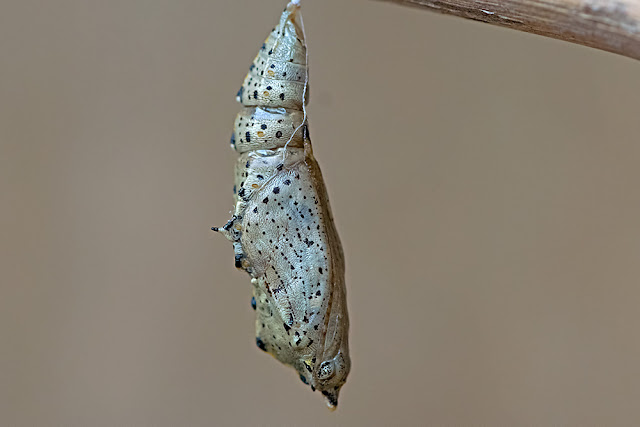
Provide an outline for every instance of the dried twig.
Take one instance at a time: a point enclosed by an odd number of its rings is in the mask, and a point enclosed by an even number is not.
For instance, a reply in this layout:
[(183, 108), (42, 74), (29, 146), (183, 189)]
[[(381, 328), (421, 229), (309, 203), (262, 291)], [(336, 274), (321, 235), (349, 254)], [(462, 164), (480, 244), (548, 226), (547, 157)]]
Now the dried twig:
[(420, 7), (443, 13), (563, 40), (615, 53), (640, 60), (640, 0), (496, 0), (492, 1), (470, 0), (385, 0), (400, 4)]

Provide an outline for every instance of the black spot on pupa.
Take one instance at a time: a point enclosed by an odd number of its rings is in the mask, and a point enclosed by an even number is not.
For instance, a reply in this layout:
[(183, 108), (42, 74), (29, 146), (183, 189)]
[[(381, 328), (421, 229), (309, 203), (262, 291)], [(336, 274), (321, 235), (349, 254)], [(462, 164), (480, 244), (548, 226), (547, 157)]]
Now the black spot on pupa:
[(237, 188), (236, 190), (236, 185), (234, 185), (233, 188), (233, 194), (236, 194)]
[(253, 310), (256, 310), (257, 305), (256, 302), (255, 297), (252, 297), (251, 300), (251, 306)]
[(258, 337), (256, 337), (256, 343), (257, 347), (261, 349), (261, 350), (266, 352), (266, 346), (264, 342)]
[(259, 173), (256, 177), (260, 180), (262, 180), (265, 178), (261, 175)]
[(256, 206), (253, 210), (253, 213), (258, 213), (258, 210)]
[(242, 266), (242, 261), (243, 255), (241, 254), (236, 254), (235, 257), (235, 267), (237, 268), (241, 268)]
[(273, 193), (276, 194), (278, 194), (280, 192), (280, 188), (278, 187), (274, 187), (273, 189)]
[(273, 69), (275, 68), (275, 64), (273, 64), (269, 67)]
[(232, 133), (230, 141), (230, 144), (235, 147), (236, 142), (235, 137), (235, 133)]
[(279, 164), (277, 167), (278, 172), (279, 171), (282, 171), (284, 165), (283, 164)]
[(285, 330), (286, 331), (288, 332), (291, 328), (290, 326), (285, 323), (283, 323), (283, 326)]
[[(281, 131), (277, 131), (275, 135), (277, 138), (281, 138), (282, 137), (282, 133)], [(233, 141), (232, 144), (235, 145), (235, 141)]]
[(265, 197), (262, 202), (266, 204), (267, 202), (268, 204), (268, 200), (269, 201), (267, 197)]
[(283, 183), (286, 185), (290, 185), (291, 183), (292, 182), (288, 179), (286, 179)]
[(284, 100), (285, 96), (284, 92), (283, 94), (282, 92), (279, 96), (281, 100)]
[(261, 127), (262, 131), (263, 130), (267, 129), (267, 125), (266, 124), (262, 124)]
[(268, 90), (272, 90), (272, 86), (267, 86), (266, 89)]
[(244, 197), (245, 193), (245, 189), (244, 188), (240, 188), (242, 189), (238, 192), (238, 196), (243, 197)]
[(300, 379), (304, 384), (308, 385), (308, 382), (306, 378), (302, 375), (300, 375)]
[(247, 131), (245, 135), (246, 139), (246, 140), (249, 144), (250, 140), (251, 136), (250, 137), (250, 132)]
[(319, 267), (318, 270), (320, 274), (323, 274), (323, 268), (321, 267)]
[(256, 90), (254, 90), (253, 95), (254, 95), (254, 99), (257, 99), (258, 93), (258, 91)]

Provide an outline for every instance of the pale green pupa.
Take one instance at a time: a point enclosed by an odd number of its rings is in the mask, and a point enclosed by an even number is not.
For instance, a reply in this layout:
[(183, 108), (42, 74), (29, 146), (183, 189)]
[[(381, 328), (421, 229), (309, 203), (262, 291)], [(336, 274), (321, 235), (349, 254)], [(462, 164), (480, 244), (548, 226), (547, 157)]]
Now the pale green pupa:
[(304, 31), (298, 0), (287, 5), (278, 23), (259, 50), (237, 96), (243, 107), (236, 119), (231, 144), (239, 154), (235, 175), (235, 209), (232, 217), (222, 228), (213, 227), (233, 242), (236, 267), (244, 270), (252, 277), (253, 291), (252, 304), (256, 310), (256, 345), (283, 363), (295, 367), (303, 382), (322, 393), (330, 410), (336, 408), (340, 390), (350, 371), (348, 340), (349, 320), (347, 310), (343, 251), (334, 223), (322, 175), (313, 154), (306, 119), (305, 105), (308, 92), (307, 54)]

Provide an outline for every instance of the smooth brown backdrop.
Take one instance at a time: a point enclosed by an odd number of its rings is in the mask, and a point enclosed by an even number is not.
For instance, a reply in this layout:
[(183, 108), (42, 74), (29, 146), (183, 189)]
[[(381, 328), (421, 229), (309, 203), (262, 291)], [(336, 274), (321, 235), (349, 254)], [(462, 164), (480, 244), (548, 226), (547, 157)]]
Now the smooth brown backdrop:
[(232, 169), (235, 156), (227, 144), (238, 105), (234, 96), (255, 53), (285, 5), (283, 1), (151, 0), (0, 0), (0, 424), (18, 426), (409, 425), (637, 425), (640, 421), (640, 82), (640, 64), (625, 58), (556, 41), (373, 1), (302, 0), (311, 60), (310, 132), (325, 176), (346, 254), (353, 368), (336, 413), (328, 413), (319, 395), (310, 392), (295, 374), (255, 348), (249, 278), (234, 268), (231, 244), (208, 229), (227, 221), (232, 204)]

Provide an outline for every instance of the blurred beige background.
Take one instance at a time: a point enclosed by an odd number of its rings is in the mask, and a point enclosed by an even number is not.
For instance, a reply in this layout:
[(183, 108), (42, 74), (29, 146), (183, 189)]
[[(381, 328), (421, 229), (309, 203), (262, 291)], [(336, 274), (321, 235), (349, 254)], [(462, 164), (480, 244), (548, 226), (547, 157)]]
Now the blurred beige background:
[(234, 154), (227, 144), (239, 106), (234, 99), (251, 60), (284, 6), (284, 1), (148, 0), (0, 0), (0, 424), (17, 426), (408, 425), (637, 425), (640, 421), (640, 167), (640, 62), (573, 45), (375, 1), (303, 1), (311, 64), (311, 132), (346, 252), (353, 368), (336, 413), (328, 413), (319, 394), (308, 391), (295, 374), (255, 348), (249, 277), (234, 268), (231, 244), (208, 228), (226, 222), (231, 208)]

